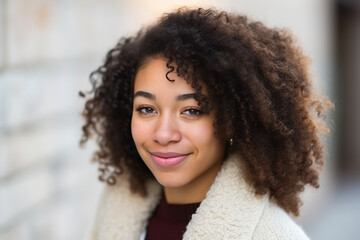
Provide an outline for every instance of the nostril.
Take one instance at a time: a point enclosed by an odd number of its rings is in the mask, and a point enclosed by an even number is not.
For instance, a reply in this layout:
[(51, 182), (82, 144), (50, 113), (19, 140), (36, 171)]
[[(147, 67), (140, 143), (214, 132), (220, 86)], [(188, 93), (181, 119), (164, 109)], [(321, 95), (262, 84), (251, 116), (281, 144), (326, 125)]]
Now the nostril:
[(168, 120), (164, 120), (160, 122), (154, 133), (154, 141), (162, 145), (166, 145), (172, 142), (177, 142), (181, 140), (181, 134), (177, 126), (173, 121)]
[(166, 144), (177, 142), (181, 140), (181, 134), (178, 132), (174, 132), (170, 133), (164, 134), (159, 134), (159, 133), (155, 135), (154, 140), (156, 142), (162, 145), (168, 145)]

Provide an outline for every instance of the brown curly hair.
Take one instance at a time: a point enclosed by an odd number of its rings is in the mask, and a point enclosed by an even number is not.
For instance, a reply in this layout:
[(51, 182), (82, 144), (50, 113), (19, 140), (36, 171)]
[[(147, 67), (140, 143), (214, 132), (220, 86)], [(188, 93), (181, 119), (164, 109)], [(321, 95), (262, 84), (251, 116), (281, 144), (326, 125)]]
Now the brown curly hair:
[[(161, 55), (167, 59), (168, 73), (174, 71), (189, 82), (196, 91), (196, 99), (206, 112), (216, 108), (216, 119), (214, 125), (218, 137), (224, 140), (232, 139), (233, 144), (227, 146), (227, 154), (237, 152), (242, 155), (247, 169), (247, 179), (259, 195), (269, 192), (271, 197), (288, 212), (298, 216), (301, 203), (298, 195), (307, 183), (318, 188), (318, 172), (323, 163), (323, 147), (319, 139), (319, 130), (326, 130), (320, 117), (325, 109), (332, 105), (326, 100), (322, 100), (314, 95), (308, 71), (308, 60), (294, 42), (290, 33), (285, 30), (268, 28), (261, 23), (250, 21), (247, 17), (218, 11), (214, 9), (193, 9), (181, 8), (174, 12), (163, 16), (156, 24), (140, 31), (136, 36), (121, 39), (117, 45), (108, 52), (104, 64), (89, 76), (94, 88), (89, 94), (83, 113), (87, 122), (83, 126), (82, 144), (88, 140), (94, 132), (97, 136), (97, 141), (100, 148), (94, 155), (94, 159), (100, 163), (100, 179), (114, 185), (116, 176), (125, 169), (129, 172), (132, 191), (146, 195), (145, 183), (148, 179), (155, 179), (138, 154), (131, 133), (134, 76), (141, 65), (152, 56)], [(201, 83), (205, 84), (208, 90), (208, 96), (201, 95)]]

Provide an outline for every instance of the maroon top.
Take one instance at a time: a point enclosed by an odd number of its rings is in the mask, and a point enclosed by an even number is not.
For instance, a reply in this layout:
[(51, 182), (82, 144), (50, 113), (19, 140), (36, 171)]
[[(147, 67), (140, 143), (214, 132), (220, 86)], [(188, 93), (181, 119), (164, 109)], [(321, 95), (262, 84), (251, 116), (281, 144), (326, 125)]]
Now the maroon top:
[(165, 197), (163, 197), (149, 221), (147, 228), (146, 240), (181, 240), (184, 233), (187, 225), (191, 219), (192, 214), (193, 214), (201, 203), (182, 204), (171, 204), (167, 203)]

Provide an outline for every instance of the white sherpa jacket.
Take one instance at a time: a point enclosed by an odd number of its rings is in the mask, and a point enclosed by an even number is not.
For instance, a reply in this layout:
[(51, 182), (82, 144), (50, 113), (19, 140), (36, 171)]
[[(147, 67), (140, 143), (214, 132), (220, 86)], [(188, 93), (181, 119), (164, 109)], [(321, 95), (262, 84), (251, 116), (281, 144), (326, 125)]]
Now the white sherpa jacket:
[[(303, 240), (308, 238), (301, 229), (284, 211), (269, 199), (268, 194), (260, 197), (255, 196), (254, 191), (244, 180), (238, 156), (234, 155), (226, 160), (214, 182), (189, 223), (182, 239), (187, 240), (268, 240)], [(95, 240), (139, 240), (145, 231), (148, 219), (160, 200), (161, 194), (161, 187), (155, 181), (148, 184), (149, 195), (145, 198), (130, 192), (128, 181), (119, 180), (115, 186), (106, 186), (100, 201), (95, 223), (88, 239)]]

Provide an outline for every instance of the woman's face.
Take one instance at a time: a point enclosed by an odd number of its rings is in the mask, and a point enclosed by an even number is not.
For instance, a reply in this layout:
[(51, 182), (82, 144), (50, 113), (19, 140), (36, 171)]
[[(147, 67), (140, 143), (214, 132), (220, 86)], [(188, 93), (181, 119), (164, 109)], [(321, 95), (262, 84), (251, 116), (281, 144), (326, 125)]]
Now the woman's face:
[(215, 112), (203, 113), (194, 97), (195, 90), (174, 72), (168, 76), (176, 81), (171, 82), (166, 79), (167, 68), (165, 59), (159, 57), (148, 60), (139, 70), (135, 78), (133, 110), (131, 130), (135, 144), (140, 155), (159, 183), (165, 187), (165, 193), (175, 191), (186, 193), (201, 191), (207, 192), (219, 170), (224, 156), (224, 142), (214, 136), (214, 126)]

